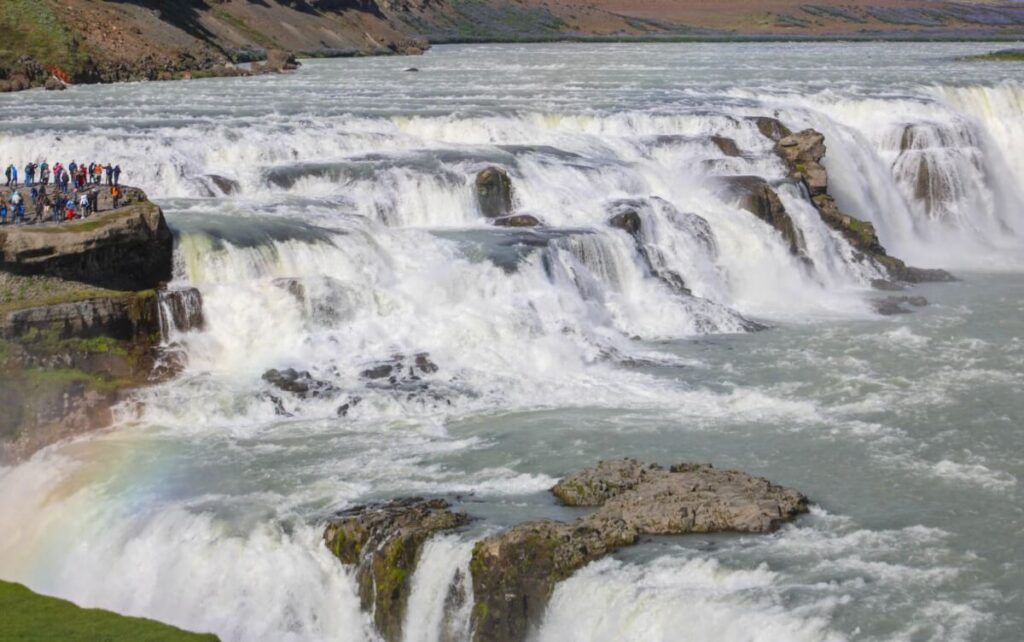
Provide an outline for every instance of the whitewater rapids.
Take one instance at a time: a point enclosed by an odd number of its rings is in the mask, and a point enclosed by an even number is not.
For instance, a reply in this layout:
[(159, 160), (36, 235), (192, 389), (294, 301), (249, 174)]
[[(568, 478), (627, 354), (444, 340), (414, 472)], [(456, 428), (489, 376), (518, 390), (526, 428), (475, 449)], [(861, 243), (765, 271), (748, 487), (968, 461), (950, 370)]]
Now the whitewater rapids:
[[(829, 44), (515, 45), (434, 48), (409, 75), (403, 59), (309, 60), (296, 75), (90, 87), (0, 97), (0, 162), (113, 160), (163, 208), (176, 235), (175, 282), (201, 291), (206, 327), (166, 339), (188, 359), (183, 374), (126, 402), (115, 429), (51, 448), (0, 472), (0, 577), (77, 601), (219, 634), (223, 640), (375, 640), (372, 621), (360, 608), (353, 579), (319, 542), (324, 518), (359, 502), (416, 494), (454, 497), (479, 520), (468, 532), (432, 539), (414, 576), (404, 635), (409, 642), (468, 638), (469, 611), (451, 612), (443, 597), (464, 575), (474, 539), (525, 519), (562, 516), (545, 491), (567, 470), (624, 454), (659, 462), (704, 461), (761, 474), (805, 492), (820, 504), (810, 516), (772, 536), (679, 538), (654, 541), (587, 567), (557, 588), (537, 640), (1015, 640), (1024, 623), (1021, 475), (1024, 365), (1024, 69), (959, 61), (982, 44)], [(871, 310), (871, 281), (883, 275), (822, 222), (752, 119), (760, 115), (825, 133), (830, 189), (844, 211), (873, 223), (886, 250), (912, 265), (953, 270), (962, 282), (918, 287), (933, 304), (905, 317), (884, 320)], [(772, 182), (806, 242), (808, 262), (793, 256), (779, 233), (741, 208), (722, 178), (747, 174)], [(472, 190), (477, 171), (502, 166), (513, 178), (515, 211), (539, 217), (547, 227), (533, 232), (495, 229), (482, 218)], [(425, 353), (438, 369), (401, 390), (369, 383), (362, 372), (385, 360)], [(301, 400), (275, 390), (261, 375), (270, 369), (300, 369), (340, 391), (336, 397)], [(607, 223), (624, 202), (642, 217), (639, 240)], [(659, 271), (680, 275), (689, 294), (658, 277)], [(713, 137), (730, 137), (742, 153), (731, 156)]]

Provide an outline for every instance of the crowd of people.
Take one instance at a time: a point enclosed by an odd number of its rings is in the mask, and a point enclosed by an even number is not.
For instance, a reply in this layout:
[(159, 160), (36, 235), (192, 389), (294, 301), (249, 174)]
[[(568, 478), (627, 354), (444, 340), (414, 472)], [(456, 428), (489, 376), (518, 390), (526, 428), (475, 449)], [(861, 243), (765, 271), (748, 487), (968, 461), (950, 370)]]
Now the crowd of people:
[(11, 223), (39, 223), (47, 221), (56, 222), (84, 218), (99, 211), (100, 190), (105, 178), (110, 195), (113, 209), (118, 209), (123, 194), (120, 185), (121, 169), (119, 165), (97, 163), (79, 164), (73, 161), (66, 166), (58, 162), (51, 167), (47, 162), (29, 162), (23, 169), (23, 181), (19, 183), (19, 170), (13, 163), (7, 166), (4, 173), (9, 194), (0, 191), (0, 225)]

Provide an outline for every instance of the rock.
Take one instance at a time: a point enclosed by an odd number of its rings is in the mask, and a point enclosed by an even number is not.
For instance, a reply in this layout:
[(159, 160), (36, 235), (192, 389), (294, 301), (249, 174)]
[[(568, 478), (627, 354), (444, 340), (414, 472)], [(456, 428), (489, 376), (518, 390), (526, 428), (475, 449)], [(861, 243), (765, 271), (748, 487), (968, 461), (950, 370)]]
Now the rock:
[(633, 209), (626, 209), (608, 219), (608, 224), (615, 228), (623, 230), (632, 236), (636, 236), (640, 233), (642, 225), (642, 220), (639, 214)]
[(753, 176), (736, 176), (723, 179), (733, 194), (740, 198), (739, 205), (776, 229), (787, 243), (791, 254), (807, 259), (805, 240), (801, 231), (793, 222), (775, 190), (762, 178)]
[(711, 142), (716, 145), (723, 154), (730, 157), (740, 157), (742, 154), (735, 140), (731, 138), (715, 135), (710, 138)]
[(410, 67), (406, 68), (402, 71), (409, 72), (417, 72), (421, 71), (417, 68), (415, 67)]
[(500, 217), (491, 221), (493, 225), (501, 227), (537, 227), (542, 225), (542, 222), (534, 216), (527, 214), (519, 214)]
[(512, 187), (510, 178), (505, 170), (495, 167), (490, 167), (480, 172), (477, 176), (475, 183), (476, 194), (481, 213), (487, 218), (498, 218), (510, 215), (512, 208)]
[(63, 223), (59, 226), (5, 226), (0, 232), (0, 270), (23, 275), (44, 274), (104, 287), (123, 290), (140, 290), (154, 288), (172, 278), (173, 239), (161, 209), (147, 200), (141, 192), (125, 188), (126, 197), (133, 200), (131, 204), (114, 211), (102, 212), (84, 221)]
[(364, 610), (373, 614), (374, 623), (385, 641), (394, 642), (401, 640), (412, 575), (424, 544), (434, 534), (458, 528), (468, 523), (469, 517), (463, 513), (452, 512), (445, 501), (414, 498), (377, 505), (357, 507), (344, 512), (330, 521), (325, 530), (324, 540), (328, 548), (343, 564), (354, 566), (361, 604)]
[(813, 203), (825, 223), (842, 234), (852, 247), (867, 255), (893, 279), (912, 283), (930, 281), (951, 281), (956, 279), (944, 270), (926, 270), (907, 266), (903, 261), (888, 255), (881, 243), (872, 224), (842, 212), (828, 191), (828, 179), (827, 172), (821, 162), (826, 152), (823, 135), (811, 128), (798, 133), (785, 136), (778, 141), (775, 151), (787, 166), (790, 177), (801, 181), (806, 187)]
[(421, 374), (432, 374), (438, 372), (439, 368), (430, 358), (429, 353), (419, 353), (414, 355), (411, 361), (404, 355), (394, 355), (389, 359), (364, 370), (359, 374), (362, 378), (372, 380), (386, 380), (393, 385), (419, 381)]
[(524, 523), (502, 533), (485, 538), (474, 546), (470, 567), (475, 604), (472, 613), (473, 642), (514, 642), (528, 639), (545, 609), (557, 583), (570, 577), (573, 572), (621, 547), (635, 543), (639, 537), (636, 532), (625, 528), (617, 531), (601, 530), (582, 522), (571, 524), (549, 521)]
[(160, 335), (160, 314), (158, 298), (156, 292), (148, 291), (140, 293), (126, 293), (122, 295), (102, 296), (71, 302), (22, 308), (7, 313), (3, 320), (3, 338), (9, 340), (19, 340), (27, 337), (46, 336), (60, 340), (73, 338), (82, 339), (104, 337), (119, 341), (133, 341), (147, 338), (153, 334)]
[(54, 76), (50, 76), (45, 82), (44, 86), (46, 90), (51, 91), (62, 91), (66, 89), (65, 84), (60, 80)]
[(637, 210), (639, 203), (631, 200), (624, 200), (613, 203), (611, 208), (614, 213), (608, 220), (608, 224), (613, 227), (627, 232), (633, 239), (638, 254), (652, 275), (659, 279), (673, 291), (683, 296), (692, 296), (691, 290), (687, 287), (684, 279), (676, 272), (665, 267), (665, 261), (661, 258), (659, 249), (648, 245), (644, 240), (642, 232), (642, 218)]
[(807, 129), (796, 134), (792, 134), (784, 137), (777, 142), (775, 150), (789, 168), (792, 177), (802, 181), (808, 189), (809, 193), (812, 197), (827, 193), (827, 172), (820, 162), (826, 152), (823, 135), (812, 129)]
[(648, 480), (654, 475), (662, 473), (663, 469), (655, 464), (645, 464), (629, 458), (617, 460), (601, 461), (596, 467), (573, 473), (560, 480), (550, 491), (566, 506), (587, 507), (595, 507), (603, 505), (609, 500), (625, 492), (635, 489), (639, 484)]
[(470, 565), (475, 602), (473, 613), (474, 642), (513, 642), (527, 639), (544, 611), (556, 584), (583, 566), (639, 539), (643, 535), (672, 535), (719, 532), (767, 533), (807, 510), (808, 500), (800, 493), (738, 471), (720, 471), (707, 464), (679, 464), (667, 470), (659, 466), (625, 459), (608, 461), (566, 477), (551, 490), (567, 506), (599, 506), (596, 512), (570, 523), (547, 521), (526, 523), (483, 539), (474, 548)]
[(208, 177), (211, 181), (223, 195), (230, 195), (238, 193), (240, 190), (240, 185), (237, 181), (218, 175), (211, 174)]
[(265, 71), (275, 73), (279, 73), (296, 70), (300, 65), (293, 53), (277, 49), (268, 49), (264, 66)]
[(161, 315), (161, 322), (164, 335), (166, 336), (172, 328), (180, 332), (202, 329), (204, 325), (204, 318), (202, 308), (202, 296), (198, 289), (189, 287), (187, 288), (164, 289), (159, 292), (159, 303), (165, 314)]
[(872, 299), (871, 303), (876, 312), (882, 315), (908, 314), (912, 311), (902, 306), (906, 304), (916, 307), (922, 307), (928, 305), (927, 299), (922, 296), (891, 296), (879, 299)]
[(262, 376), (263, 380), (281, 390), (295, 395), (304, 400), (309, 399), (315, 399), (336, 396), (341, 391), (331, 383), (316, 379), (307, 371), (298, 371), (291, 368), (282, 370), (272, 369), (265, 372)]
[(776, 142), (787, 136), (791, 135), (792, 132), (782, 123), (778, 119), (770, 117), (755, 117), (753, 120), (761, 134), (773, 141)]

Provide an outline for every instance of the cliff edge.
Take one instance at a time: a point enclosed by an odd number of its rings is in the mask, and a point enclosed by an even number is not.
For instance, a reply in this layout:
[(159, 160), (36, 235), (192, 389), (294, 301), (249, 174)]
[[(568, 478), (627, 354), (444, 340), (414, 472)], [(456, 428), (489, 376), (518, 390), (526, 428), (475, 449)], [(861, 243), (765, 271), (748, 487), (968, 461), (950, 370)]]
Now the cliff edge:
[(125, 188), (132, 198), (126, 205), (79, 221), (28, 225), (9, 224), (0, 228), (0, 408), (0, 462), (19, 459), (53, 442), (86, 431), (107, 426), (113, 421), (112, 409), (131, 389), (159, 380), (174, 372), (174, 361), (166, 358), (165, 339), (172, 329), (187, 330), (202, 325), (200, 294), (192, 289), (169, 290), (164, 285), (171, 275), (173, 240), (161, 210), (139, 190)]

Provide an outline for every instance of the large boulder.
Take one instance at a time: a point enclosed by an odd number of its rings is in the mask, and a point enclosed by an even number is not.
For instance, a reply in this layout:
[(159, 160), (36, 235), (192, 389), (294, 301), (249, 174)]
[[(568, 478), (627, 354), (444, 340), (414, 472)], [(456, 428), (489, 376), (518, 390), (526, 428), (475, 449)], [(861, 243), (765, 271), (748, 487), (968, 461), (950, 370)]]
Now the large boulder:
[(764, 179), (754, 176), (734, 176), (723, 178), (724, 183), (732, 194), (739, 199), (738, 205), (777, 230), (786, 242), (792, 255), (806, 259), (806, 244), (802, 232), (793, 222), (777, 193)]
[(293, 53), (277, 49), (268, 49), (264, 69), (269, 72), (278, 73), (296, 70), (300, 65)]
[(314, 378), (308, 371), (298, 371), (291, 368), (281, 370), (273, 369), (267, 371), (262, 375), (262, 379), (279, 390), (293, 394), (303, 400), (338, 396), (340, 390), (331, 383)]
[(0, 233), (0, 270), (23, 275), (43, 274), (119, 290), (137, 290), (150, 289), (170, 280), (172, 275), (173, 238), (160, 208), (147, 200), (143, 192), (126, 188), (125, 193), (130, 203), (116, 210), (98, 213), (87, 220), (63, 223), (59, 225), (7, 226)]
[(446, 501), (414, 498), (375, 505), (358, 507), (341, 513), (327, 525), (324, 535), (326, 546), (343, 564), (354, 567), (362, 608), (373, 615), (374, 623), (383, 638), (389, 642), (399, 642), (402, 638), (402, 631), (411, 585), (411, 579), (424, 544), (433, 534), (454, 529), (469, 523), (468, 515), (451, 511)]
[(551, 490), (567, 506), (598, 507), (595, 512), (570, 523), (548, 521), (527, 523), (485, 538), (475, 545), (470, 566), (475, 602), (472, 619), (475, 642), (513, 642), (527, 639), (544, 611), (556, 584), (583, 566), (622, 547), (635, 543), (641, 535), (678, 535), (690, 533), (731, 532), (766, 533), (809, 509), (806, 497), (795, 491), (739, 471), (720, 471), (707, 464), (682, 464), (666, 469), (656, 465), (625, 459), (601, 462), (595, 467), (568, 475)]
[(489, 167), (478, 174), (475, 181), (475, 188), (477, 199), (481, 213), (487, 218), (495, 219), (507, 216), (512, 212), (512, 186), (510, 177), (505, 170), (497, 167)]
[(777, 142), (783, 138), (788, 136), (792, 133), (789, 128), (776, 118), (761, 116), (752, 118), (755, 125), (761, 134), (772, 141)]

